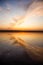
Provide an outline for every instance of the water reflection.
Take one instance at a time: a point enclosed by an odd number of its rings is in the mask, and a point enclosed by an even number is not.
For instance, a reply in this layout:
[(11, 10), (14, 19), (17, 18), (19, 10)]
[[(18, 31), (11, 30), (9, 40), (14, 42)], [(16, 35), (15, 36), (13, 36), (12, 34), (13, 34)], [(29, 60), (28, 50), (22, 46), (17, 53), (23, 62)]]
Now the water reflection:
[(17, 32), (19, 33), (15, 32), (17, 33), (0, 33), (0, 47), (1, 49), (1, 44), (4, 45), (2, 44), (12, 46), (14, 47), (15, 46), (19, 47), (17, 46), (22, 46), (25, 50), (26, 52), (30, 57), (31, 58), (36, 61), (40, 61), (43, 62), (43, 33), (34, 33), (22, 32)]

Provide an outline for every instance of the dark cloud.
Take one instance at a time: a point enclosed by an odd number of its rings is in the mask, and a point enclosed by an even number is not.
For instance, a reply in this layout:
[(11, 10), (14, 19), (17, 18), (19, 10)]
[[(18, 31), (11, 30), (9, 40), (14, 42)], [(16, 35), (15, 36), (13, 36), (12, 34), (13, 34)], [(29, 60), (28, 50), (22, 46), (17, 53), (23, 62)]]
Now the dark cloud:
[(35, 0), (38, 1), (43, 1), (43, 0)]
[(34, 1), (35, 0), (30, 0), (30, 2), (27, 2), (29, 3), (25, 5), (25, 9), (26, 11), (29, 7)]
[(28, 1), (29, 2), (25, 5), (25, 9), (27, 12), (27, 9), (31, 6), (33, 2), (37, 2), (35, 3), (39, 2), (43, 2), (43, 0), (32, 0)]

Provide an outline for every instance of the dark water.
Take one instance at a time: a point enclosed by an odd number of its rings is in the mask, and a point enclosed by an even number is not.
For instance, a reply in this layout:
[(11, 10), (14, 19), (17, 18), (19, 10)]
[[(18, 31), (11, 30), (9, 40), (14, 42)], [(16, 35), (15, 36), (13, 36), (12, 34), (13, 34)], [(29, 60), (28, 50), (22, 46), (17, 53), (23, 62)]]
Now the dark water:
[(17, 33), (14, 32), (12, 33), (0, 33), (0, 62), (3, 63), (1, 62), (6, 63), (8, 63), (13, 64), (22, 62), (20, 63), (25, 63), (28, 64), (26, 63), (31, 64), (39, 64), (37, 63), (42, 64), (43, 62), (43, 33), (36, 33), (22, 32), (15, 32)]

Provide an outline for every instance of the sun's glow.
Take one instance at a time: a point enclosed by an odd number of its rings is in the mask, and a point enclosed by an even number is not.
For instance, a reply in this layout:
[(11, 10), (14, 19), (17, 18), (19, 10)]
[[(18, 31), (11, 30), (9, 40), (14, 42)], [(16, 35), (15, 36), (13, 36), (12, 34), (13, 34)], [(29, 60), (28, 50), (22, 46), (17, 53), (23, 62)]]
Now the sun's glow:
[[(23, 11), (24, 9), (22, 9), (24, 7), (22, 6), (21, 10), (19, 9), (19, 7), (17, 8), (17, 5), (15, 5), (15, 6), (12, 4), (14, 7), (12, 7), (13, 8), (15, 7), (15, 9), (11, 9), (11, 5), (10, 4), (6, 4), (7, 7), (6, 8), (4, 11), (2, 7), (0, 7), (0, 12), (1, 12), (1, 14), (0, 14), (0, 29), (8, 29), (8, 30), (43, 30), (43, 2), (42, 1), (39, 2), (39, 1), (36, 2), (35, 0), (30, 6), (28, 6), (28, 8), (26, 6), (27, 10), (25, 12)], [(2, 13), (4, 13), (2, 14)], [(23, 4), (24, 5), (24, 4)], [(5, 7), (5, 6), (4, 6)], [(16, 10), (15, 10), (16, 9)], [(2, 11), (2, 12), (1, 11)], [(15, 16), (14, 16), (15, 15)]]

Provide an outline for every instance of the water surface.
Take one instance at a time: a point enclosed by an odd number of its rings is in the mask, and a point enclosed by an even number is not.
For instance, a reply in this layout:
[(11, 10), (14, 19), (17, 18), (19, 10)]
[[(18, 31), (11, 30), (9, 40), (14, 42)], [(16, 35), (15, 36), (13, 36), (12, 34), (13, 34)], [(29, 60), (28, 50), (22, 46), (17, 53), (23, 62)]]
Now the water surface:
[[(21, 61), (23, 60), (24, 61), (25, 60), (25, 61), (27, 60), (28, 61), (30, 59), (31, 59), (29, 62), (32, 60), (32, 61), (43, 62), (43, 33), (32, 33), (32, 32), (13, 32), (13, 33), (6, 32), (6, 33), (0, 33), (0, 58), (3, 59), (3, 58), (8, 59), (13, 57), (14, 58), (14, 61), (16, 59), (18, 60), (19, 59), (23, 58)], [(26, 58), (26, 54), (27, 54), (27, 56), (29, 56), (29, 59)], [(1, 56), (3, 56), (1, 57)], [(26, 59), (26, 60), (25, 59)]]

